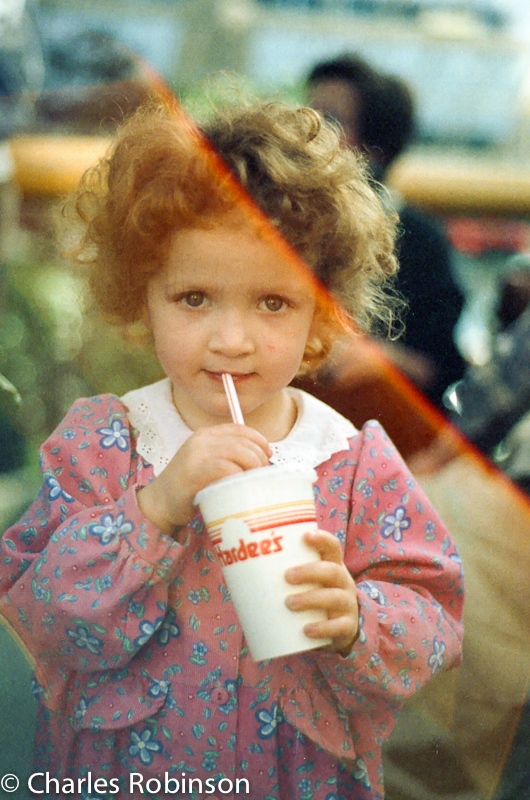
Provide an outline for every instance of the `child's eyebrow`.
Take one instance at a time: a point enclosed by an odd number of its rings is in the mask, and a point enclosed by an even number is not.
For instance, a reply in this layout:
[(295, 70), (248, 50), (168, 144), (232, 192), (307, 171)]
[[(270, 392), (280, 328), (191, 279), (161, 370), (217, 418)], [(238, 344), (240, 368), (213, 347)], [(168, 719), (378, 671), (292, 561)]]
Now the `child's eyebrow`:
[(309, 295), (313, 295), (309, 287), (305, 291), (301, 289), (284, 286), (280, 287), (268, 287), (256, 293), (258, 296), (263, 297), (268, 295), (284, 297), (295, 300), (303, 300)]
[(185, 291), (191, 289), (213, 290), (213, 285), (209, 284), (203, 277), (193, 275), (188, 277), (177, 276), (170, 278), (164, 282), (164, 288), (166, 292), (171, 293)]
[(294, 286), (284, 277), (275, 282), (261, 285), (254, 287), (252, 293), (257, 297), (263, 297), (269, 295), (285, 296), (296, 299), (301, 299), (306, 296), (314, 294), (312, 287), (308, 284), (307, 286)]

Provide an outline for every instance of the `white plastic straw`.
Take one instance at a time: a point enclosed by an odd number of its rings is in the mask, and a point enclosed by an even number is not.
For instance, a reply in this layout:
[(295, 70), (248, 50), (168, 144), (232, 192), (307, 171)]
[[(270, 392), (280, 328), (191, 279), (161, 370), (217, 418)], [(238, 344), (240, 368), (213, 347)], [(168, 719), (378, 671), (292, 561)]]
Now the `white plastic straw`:
[(232, 375), (227, 373), (223, 373), (222, 378), (224, 387), (228, 402), (229, 407), (233, 422), (239, 424), (244, 424), (244, 420), (234, 384)]

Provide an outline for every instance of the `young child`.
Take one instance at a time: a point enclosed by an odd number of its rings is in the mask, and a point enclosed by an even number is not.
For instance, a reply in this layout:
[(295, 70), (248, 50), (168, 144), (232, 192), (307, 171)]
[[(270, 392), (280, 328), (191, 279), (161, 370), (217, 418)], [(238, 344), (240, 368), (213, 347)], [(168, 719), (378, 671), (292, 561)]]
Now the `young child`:
[[(383, 284), (395, 270), (394, 231), (354, 154), (341, 147), (336, 131), (313, 111), (276, 104), (258, 104), (217, 113), (203, 133), (264, 212), (310, 267), (311, 275), (297, 269), (255, 216), (242, 209), (225, 173), (215, 170), (198, 138), (171, 110), (140, 112), (120, 132), (109, 158), (87, 177), (75, 204), (86, 231), (77, 256), (90, 266), (92, 290), (106, 316), (119, 323), (146, 323), (166, 379), (123, 396), (105, 395), (78, 400), (41, 450), (42, 490), (25, 517), (2, 537), (0, 555), (0, 611), (35, 659), (39, 712), (33, 791), (42, 796), (235, 796), (243, 793), (259, 800), (383, 799), (381, 748), (400, 706), (435, 673), (458, 663), (461, 651), (462, 580), (458, 556), (451, 538), (378, 423), (370, 422), (360, 431), (322, 402), (288, 386), (298, 373), (318, 367), (343, 329), (339, 316), (315, 284), (315, 275), (364, 327), (385, 313)], [(288, 571), (290, 609), (324, 608), (327, 619), (305, 629), (308, 637), (330, 637), (330, 646), (254, 664), (247, 648), (218, 563), (192, 499), (199, 489), (226, 475), (270, 463), (299, 462), (317, 468), (315, 490), (319, 531), (305, 536), (322, 560)], [(223, 371), (233, 374), (246, 425), (232, 424), (221, 378)], [(306, 581), (321, 588), (299, 593), (295, 587)]]

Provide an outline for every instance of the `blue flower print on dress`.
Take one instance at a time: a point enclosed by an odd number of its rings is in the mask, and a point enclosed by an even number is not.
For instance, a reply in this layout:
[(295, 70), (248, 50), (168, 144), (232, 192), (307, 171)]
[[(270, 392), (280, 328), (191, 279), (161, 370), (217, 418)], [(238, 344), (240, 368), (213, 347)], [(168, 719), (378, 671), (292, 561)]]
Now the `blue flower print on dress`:
[(51, 590), (47, 588), (40, 583), (39, 584), (34, 578), (31, 582), (31, 589), (34, 597), (36, 601), (43, 601), (47, 606), (50, 602), (51, 598)]
[(99, 428), (95, 431), (104, 437), (100, 440), (100, 444), (103, 448), (108, 449), (116, 446), (119, 450), (124, 451), (128, 450), (129, 446), (130, 433), (128, 427), (122, 423), (121, 419), (114, 419), (108, 427)]
[(362, 586), (365, 590), (367, 594), (371, 599), (376, 601), (380, 605), (384, 606), (388, 606), (388, 601), (385, 595), (380, 588), (376, 586), (372, 583), (368, 581), (363, 581)]
[(24, 531), (19, 534), (19, 539), (23, 542), (25, 546), (29, 549), (33, 540), (37, 538), (37, 530), (33, 527), (31, 527)]
[(297, 786), (300, 800), (311, 800), (314, 796), (314, 792), (312, 786), (312, 781), (308, 778), (304, 777), (299, 781)]
[(134, 641), (134, 647), (141, 647), (148, 642), (158, 629), (162, 621), (161, 617), (156, 620), (155, 624), (154, 624), (148, 620), (142, 620), (139, 625), (140, 635)]
[(394, 637), (394, 638), (398, 638), (406, 634), (406, 627), (402, 621), (398, 621), (390, 625), (389, 631), (390, 635)]
[(83, 649), (88, 649), (92, 654), (99, 655), (100, 653), (100, 649), (103, 645), (103, 641), (90, 633), (90, 629), (87, 623), (79, 620), (75, 629), (66, 629), (66, 633), (73, 641), (78, 648)]
[(206, 755), (203, 760), (201, 764), (202, 768), (207, 772), (212, 772), (217, 769), (217, 761), (213, 755)]
[(373, 653), (370, 657), (369, 661), (368, 662), (368, 666), (373, 668), (378, 666), (382, 663), (382, 659), (380, 655), (376, 653)]
[(146, 725), (139, 734), (133, 729), (130, 734), (130, 743), (128, 749), (128, 753), (131, 758), (138, 757), (141, 763), (146, 766), (152, 763), (155, 753), (161, 753), (163, 749), (162, 743), (154, 738), (153, 730)]
[(409, 528), (411, 524), (411, 519), (406, 516), (406, 508), (403, 506), (398, 506), (394, 513), (386, 515), (384, 519), (384, 525), (381, 529), (380, 534), (385, 538), (393, 537), (396, 542), (401, 542), (403, 538), (403, 531)]
[(337, 489), (341, 488), (343, 484), (343, 477), (338, 475), (334, 475), (332, 479), (328, 481), (328, 486), (333, 493), (336, 489)]
[(427, 535), (430, 536), (435, 532), (436, 528), (436, 526), (433, 520), (428, 520), (424, 525), (424, 530)]
[(255, 714), (256, 718), (261, 725), (257, 732), (259, 737), (262, 739), (268, 739), (274, 734), (277, 728), (279, 720), (278, 708), (277, 703), (273, 703), (270, 711), (264, 708), (258, 709)]
[(148, 696), (153, 698), (157, 698), (161, 696), (167, 696), (169, 689), (169, 685), (168, 681), (149, 678), (151, 685), (147, 692)]
[(365, 616), (361, 611), (359, 614), (359, 623), (358, 636), (357, 641), (359, 645), (365, 644), (367, 640), (367, 635), (364, 629), (365, 625)]
[(367, 483), (362, 486), (361, 491), (362, 494), (365, 499), (368, 499), (372, 497), (373, 493), (373, 488), (369, 483), (368, 485)]
[(95, 586), (97, 591), (101, 591), (112, 588), (112, 576), (108, 574), (101, 577), (102, 578), (97, 578), (95, 582)]
[(232, 679), (227, 679), (224, 683), (225, 688), (229, 694), (229, 699), (223, 704), (218, 706), (218, 710), (222, 713), (229, 715), (231, 711), (237, 707), (237, 683)]
[(157, 641), (162, 647), (167, 646), (171, 638), (178, 638), (181, 632), (179, 626), (176, 622), (176, 614), (175, 609), (170, 608), (166, 614), (157, 632)]
[(358, 757), (356, 761), (355, 768), (353, 775), (354, 779), (360, 782), (367, 789), (371, 789), (371, 784), (368, 775), (366, 763), (362, 757)]
[(81, 698), (77, 706), (74, 707), (73, 722), (76, 727), (80, 727), (87, 712), (89, 706), (91, 702), (95, 702), (96, 698), (92, 698), (87, 702), (86, 698)]
[(436, 636), (433, 640), (433, 651), (428, 660), (428, 663), (431, 668), (433, 676), (443, 666), (445, 659), (444, 653), (446, 649), (446, 645), (445, 642), (437, 640)]
[(404, 673), (400, 675), (400, 677), (402, 685), (405, 690), (409, 690), (412, 685), (412, 680), (411, 676), (407, 673)]
[(346, 532), (344, 528), (339, 528), (341, 529), (336, 530), (334, 535), (335, 535), (338, 540), (343, 544), (345, 544), (347, 536), (346, 537)]
[(89, 534), (99, 537), (100, 545), (107, 545), (116, 539), (120, 535), (125, 535), (130, 533), (134, 530), (134, 526), (132, 522), (124, 519), (124, 512), (119, 512), (115, 520), (111, 513), (104, 514), (98, 523), (94, 523), (89, 526)]
[(136, 600), (131, 600), (128, 605), (128, 613), (137, 616), (138, 618), (142, 617), (145, 613), (145, 604), (140, 602)]
[(74, 498), (69, 494), (63, 490), (59, 482), (53, 475), (50, 475), (45, 478), (44, 484), (45, 483), (49, 490), (48, 496), (50, 501), (56, 500), (60, 498), (69, 503), (74, 501)]
[(190, 590), (188, 593), (187, 598), (193, 605), (197, 605), (203, 598), (203, 597), (202, 593), (198, 590)]
[(207, 663), (206, 656), (208, 652), (209, 648), (203, 641), (199, 641), (192, 645), (192, 655), (190, 658), (191, 662), (201, 666), (205, 665)]

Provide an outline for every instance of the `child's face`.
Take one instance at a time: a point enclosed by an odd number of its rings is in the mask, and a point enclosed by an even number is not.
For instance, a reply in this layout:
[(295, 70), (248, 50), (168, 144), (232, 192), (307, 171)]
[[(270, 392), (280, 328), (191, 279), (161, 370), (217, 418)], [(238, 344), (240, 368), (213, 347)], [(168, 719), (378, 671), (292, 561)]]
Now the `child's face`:
[(251, 230), (238, 226), (220, 225), (210, 229), (191, 229), (178, 232), (174, 237), (167, 265), (149, 284), (147, 302), (147, 321), (153, 333), (156, 353), (165, 372), (172, 382), (174, 402), (191, 429), (231, 421), (221, 377), (223, 372), (232, 373), (246, 423), (263, 430), (285, 402), (283, 391), (298, 371), (311, 330), (315, 308), (314, 292), (309, 281), (293, 267), (288, 265), (269, 243)]

